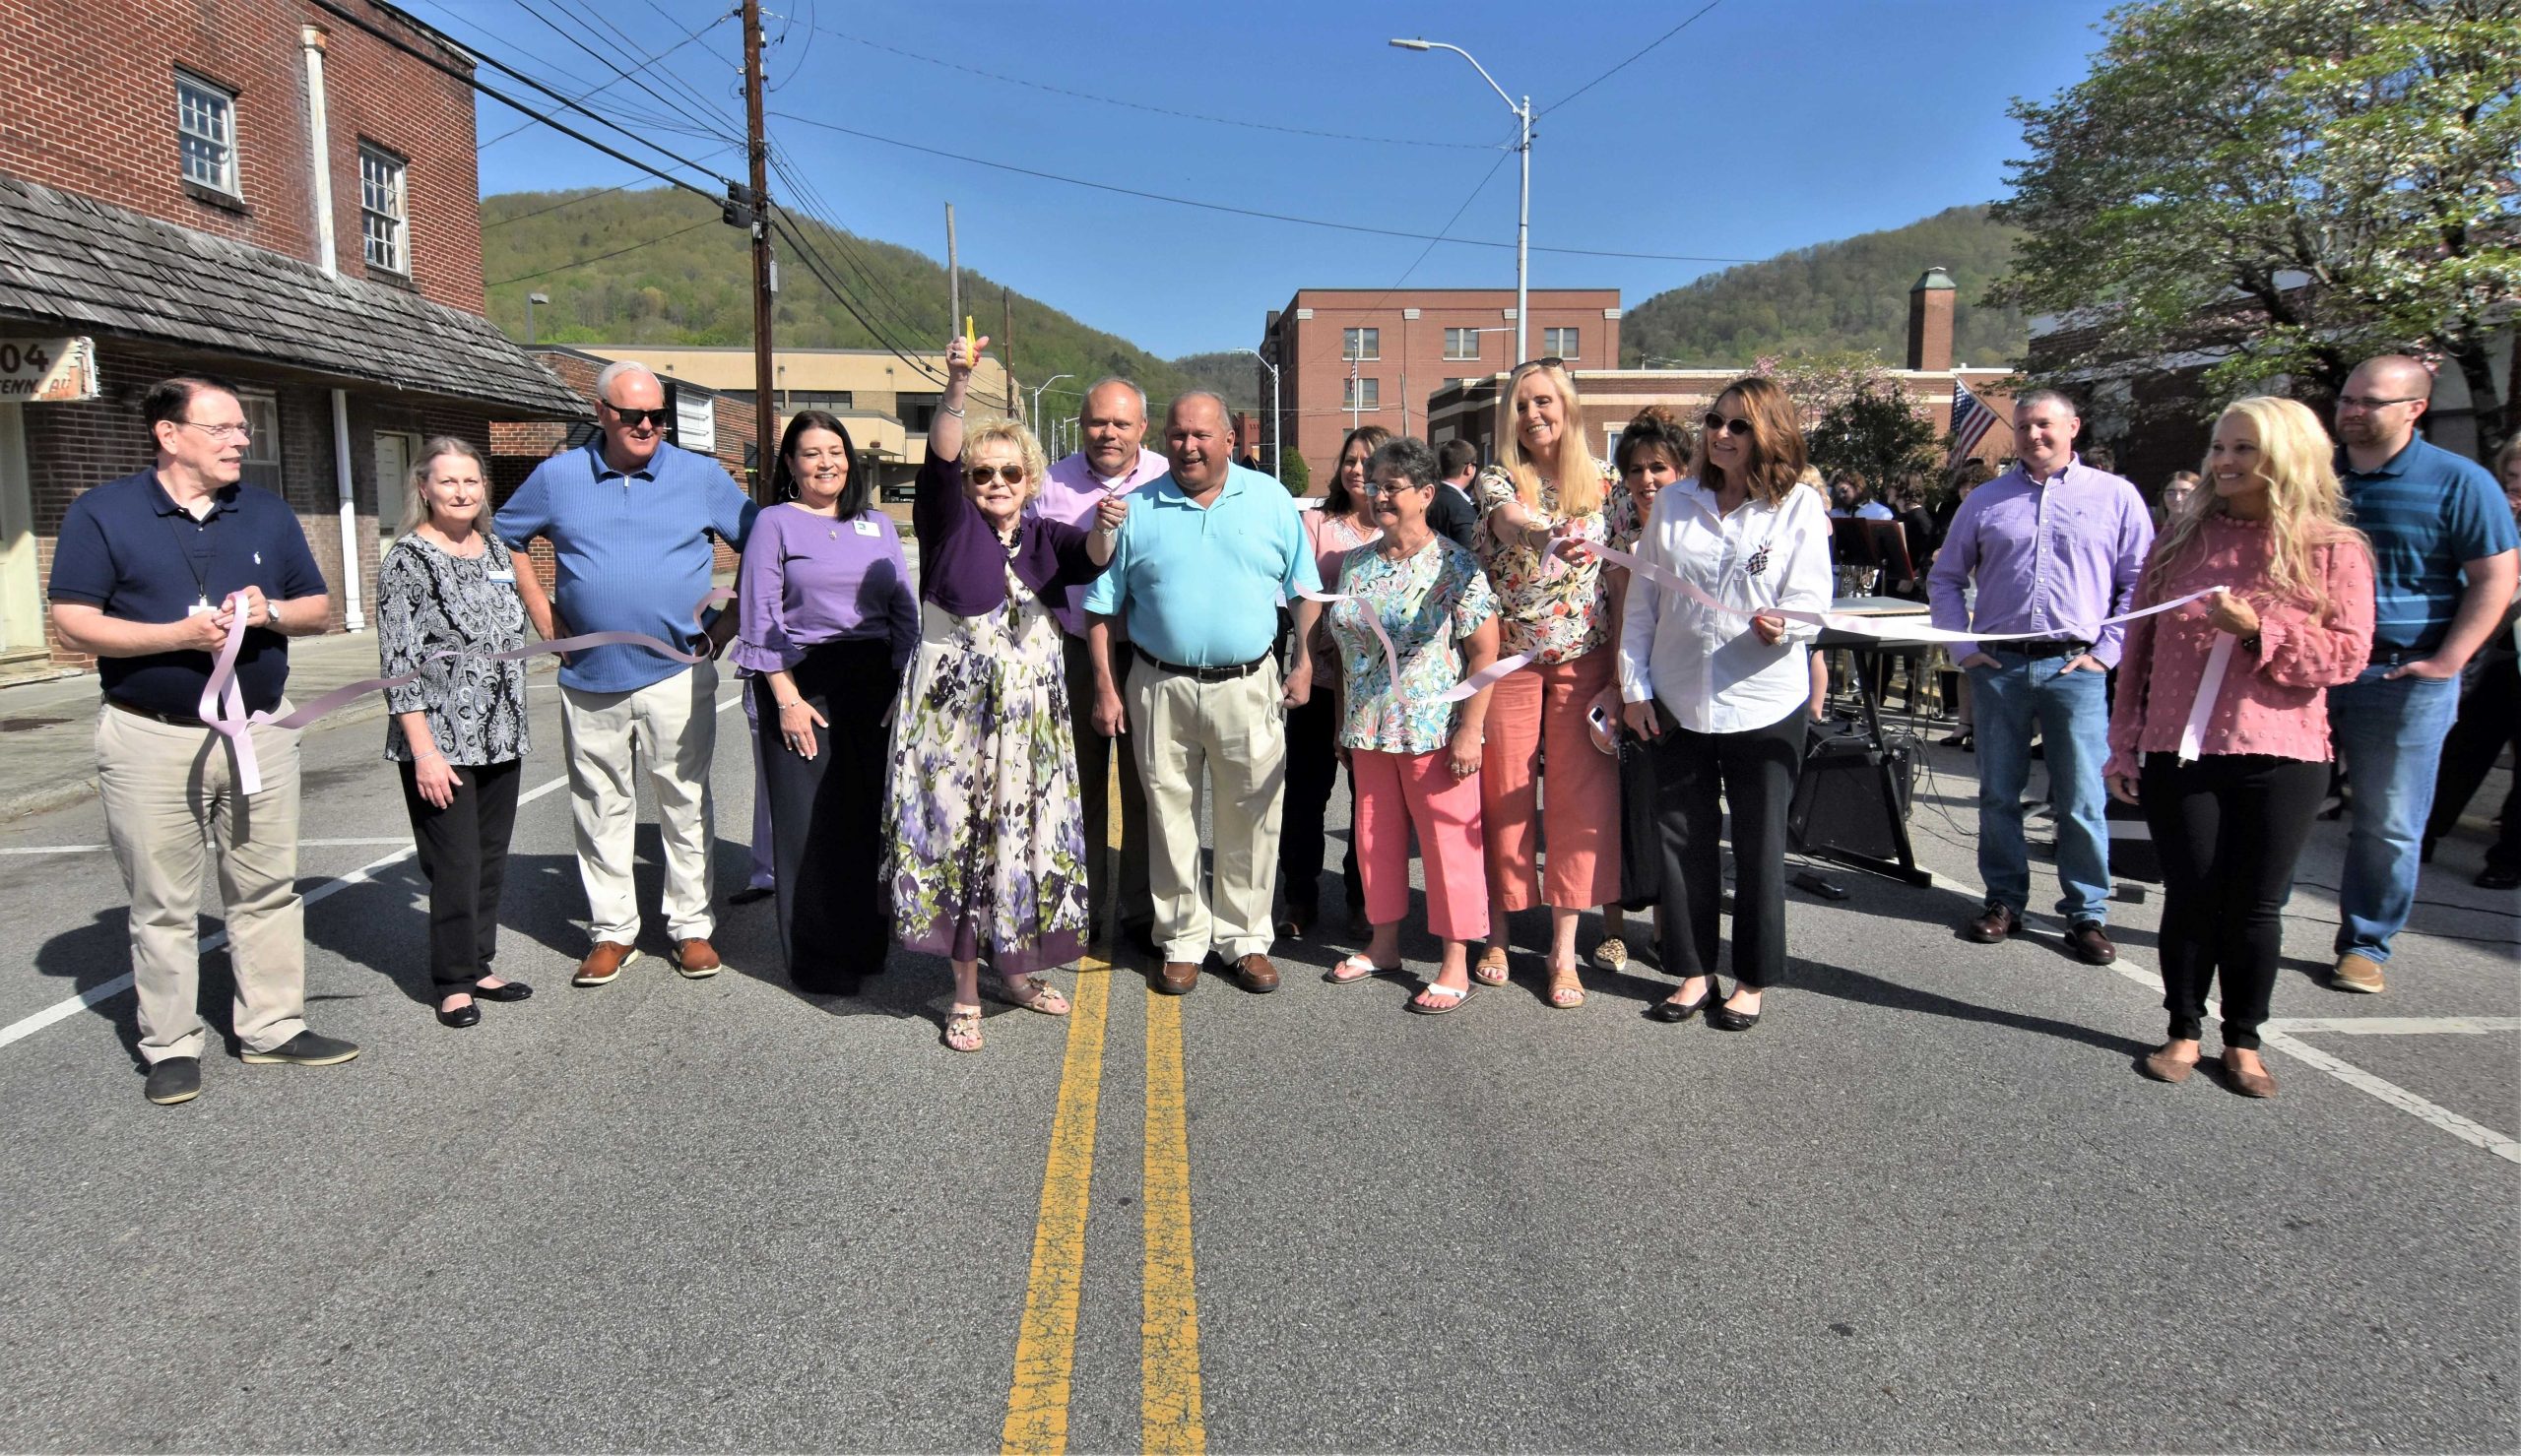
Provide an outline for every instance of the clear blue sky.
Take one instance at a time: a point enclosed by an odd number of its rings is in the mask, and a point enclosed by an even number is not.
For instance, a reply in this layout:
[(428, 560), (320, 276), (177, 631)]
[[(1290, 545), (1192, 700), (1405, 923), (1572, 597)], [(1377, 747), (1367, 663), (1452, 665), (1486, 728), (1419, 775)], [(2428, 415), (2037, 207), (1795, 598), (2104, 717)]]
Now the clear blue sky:
[[(991, 169), (804, 125), (780, 112), (1042, 172), (1276, 213), (1432, 235), (1465, 206), (1448, 235), (1513, 242), (1517, 194), (1511, 111), (1458, 56), (1389, 49), (1390, 35), (1423, 35), (1469, 49), (1506, 88), (1548, 109), (1689, 16), (1704, 0), (1648, 3), (1182, 6), (1069, 6), (770, 0), (772, 137), (837, 224), (942, 258), (942, 203), (955, 203), (964, 264), (1164, 355), (1257, 344), (1267, 312), (1302, 286), (1513, 286), (1512, 247), (1426, 243), (1195, 210)], [(2044, 96), (2086, 75), (2101, 0), (1725, 0), (1653, 51), (1539, 118), (1533, 161), (1533, 246), (1749, 260), (1997, 197), (2021, 137), (2004, 110), (2014, 95)], [(710, 120), (739, 128), (737, 24), (725, 20), (645, 70), (633, 64), (708, 22), (720, 0), (404, 0), (422, 19), (577, 95), (612, 74), (536, 18), (547, 14), (697, 113), (705, 109), (656, 74), (667, 71), (711, 102)], [(482, 153), (483, 191), (615, 184), (635, 172), (565, 138), (532, 126)], [(1723, 264), (1534, 254), (1532, 286), (1619, 286), (1630, 305)], [(634, 117), (662, 146), (738, 176), (741, 155), (652, 97), (618, 81), (594, 101)], [(1365, 138), (1465, 144), (1438, 147), (1303, 135), (1105, 104), (1040, 87), (1122, 98), (1168, 111)], [(515, 112), (485, 99), (480, 132), (485, 142), (517, 124)], [(578, 26), (564, 6), (608, 17), (637, 43)]]

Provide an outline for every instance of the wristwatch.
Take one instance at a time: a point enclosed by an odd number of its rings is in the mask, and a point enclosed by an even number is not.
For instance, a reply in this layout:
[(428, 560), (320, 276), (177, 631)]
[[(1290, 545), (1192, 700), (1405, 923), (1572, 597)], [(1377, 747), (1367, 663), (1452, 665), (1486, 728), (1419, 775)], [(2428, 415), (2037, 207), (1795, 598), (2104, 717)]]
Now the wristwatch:
[(266, 598), (267, 626), (274, 631), (282, 631), (282, 620), (279, 613), (280, 602), (275, 599)]

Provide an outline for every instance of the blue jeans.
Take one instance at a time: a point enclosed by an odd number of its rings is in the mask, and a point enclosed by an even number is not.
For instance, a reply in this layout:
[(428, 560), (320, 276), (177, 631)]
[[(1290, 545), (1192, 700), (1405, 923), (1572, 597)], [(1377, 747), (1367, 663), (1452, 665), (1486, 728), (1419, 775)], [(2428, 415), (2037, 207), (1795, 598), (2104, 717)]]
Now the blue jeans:
[(2419, 875), (2421, 836), (2431, 806), (2441, 746), (2456, 719), (2458, 679), (2383, 678), (2389, 667), (2376, 663), (2351, 683), (2330, 688), (2326, 700), (2335, 746), (2351, 777), (2353, 811), (2340, 894), (2341, 927), (2335, 942), (2336, 954), (2356, 953), (2381, 964), (2391, 959), (2391, 941), (2410, 917)]
[(2102, 769), (2107, 757), (2106, 673), (2100, 671), (2060, 672), (2070, 658), (2034, 659), (2012, 651), (1983, 649), (1999, 665), (1968, 669), (1972, 688), (1975, 745), (1980, 772), (1978, 866), (1987, 901), (2021, 913), (2028, 908), (2030, 873), (2022, 798), (2029, 780), (2030, 752), (2035, 723), (2042, 737), (2057, 827), (2057, 862), (2062, 894), (2056, 910), (2070, 922), (2105, 922), (2109, 887)]

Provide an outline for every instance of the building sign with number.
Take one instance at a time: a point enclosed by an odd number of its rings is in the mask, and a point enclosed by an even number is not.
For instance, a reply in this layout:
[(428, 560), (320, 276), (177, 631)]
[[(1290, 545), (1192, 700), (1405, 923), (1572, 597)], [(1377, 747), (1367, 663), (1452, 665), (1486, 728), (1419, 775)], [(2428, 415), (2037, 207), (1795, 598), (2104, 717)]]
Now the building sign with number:
[(0, 403), (58, 403), (92, 401), (98, 397), (98, 389), (94, 342), (89, 337), (31, 339), (0, 337)]

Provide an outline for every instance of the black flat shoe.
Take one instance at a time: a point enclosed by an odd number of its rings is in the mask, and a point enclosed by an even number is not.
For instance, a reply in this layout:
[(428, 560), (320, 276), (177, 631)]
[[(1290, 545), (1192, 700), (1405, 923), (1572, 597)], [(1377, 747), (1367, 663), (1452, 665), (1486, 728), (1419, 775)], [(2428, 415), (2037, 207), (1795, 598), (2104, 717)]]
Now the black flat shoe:
[(532, 986), (522, 981), (509, 981), (496, 987), (476, 984), (471, 993), (477, 999), (497, 1002), (514, 1002), (526, 1000), (534, 994)]
[(440, 1025), (452, 1029), (465, 1029), (478, 1025), (483, 1017), (478, 1002), (470, 1002), (454, 1010), (439, 1009), (434, 1013)]
[(1645, 1014), (1648, 1019), (1667, 1024), (1687, 1023), (1717, 1000), (1717, 989), (1712, 979), (1709, 987), (1699, 998), (1685, 1004), (1667, 998), (1648, 1008)]
[(1737, 1011), (1719, 1002), (1708, 1008), (1707, 1017), (1710, 1024), (1720, 1030), (1732, 1032), (1745, 1032), (1756, 1026), (1761, 1019), (1761, 1012), (1743, 1012)]

